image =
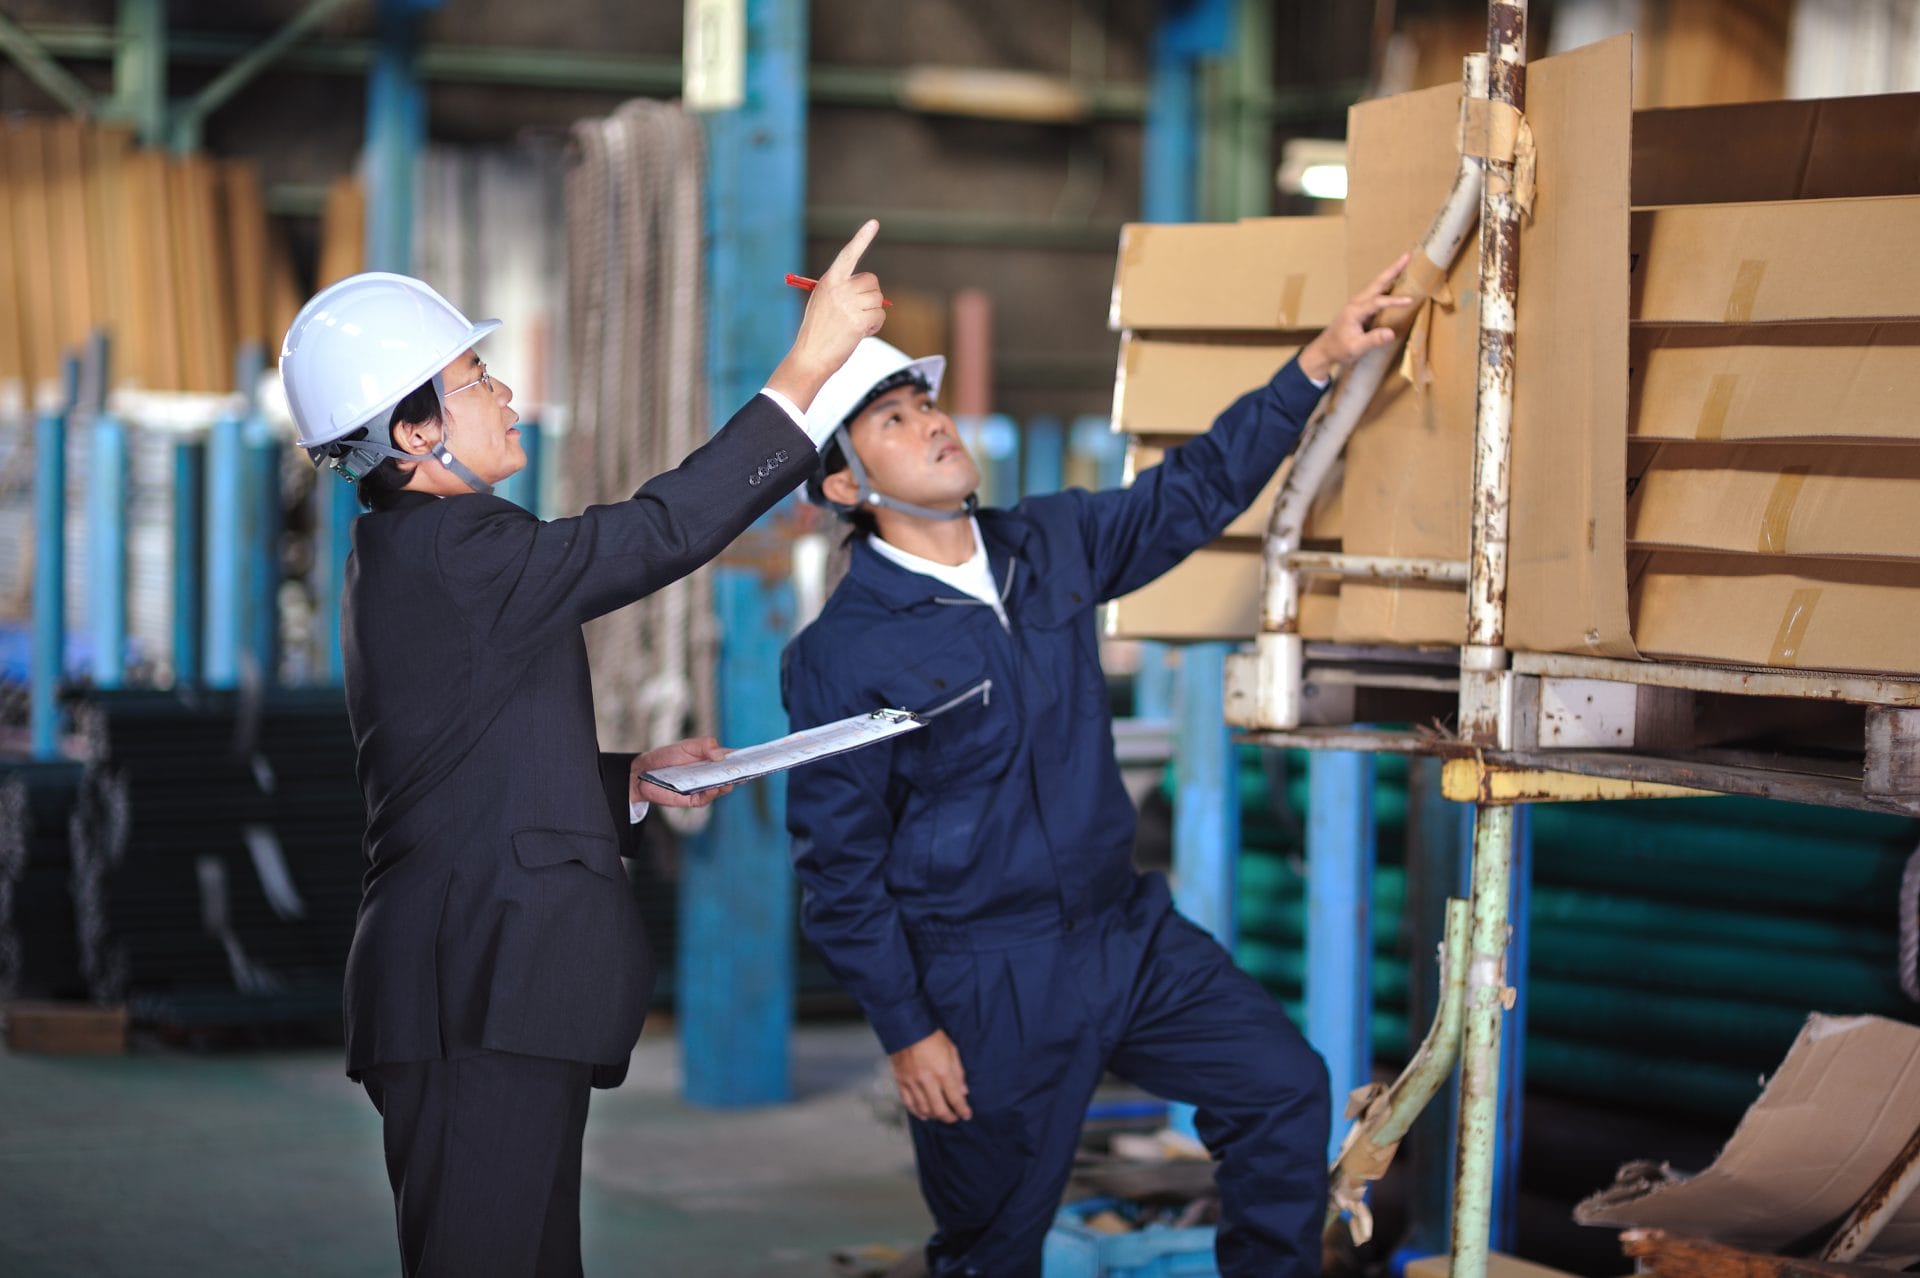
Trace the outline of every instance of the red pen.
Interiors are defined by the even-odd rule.
[[[818,280],[790,273],[785,275],[785,283],[789,286],[808,292],[812,292],[817,285]],[[891,308],[891,301],[882,298],[882,307]]]

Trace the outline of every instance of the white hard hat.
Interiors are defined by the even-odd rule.
[[[840,369],[830,377],[817,394],[807,412],[808,433],[822,439],[858,408],[875,387],[903,372],[914,374],[926,383],[930,394],[938,396],[946,363],[945,356],[936,355],[913,359],[897,348],[877,337],[863,338]]]
[[[280,372],[301,447],[310,449],[332,443],[385,417],[407,395],[432,380],[451,361],[501,326],[498,320],[471,321],[429,285],[410,276],[369,271],[335,282],[308,301],[291,324],[281,350]]]

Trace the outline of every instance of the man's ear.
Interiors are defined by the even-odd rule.
[[[421,423],[405,423],[395,426],[391,432],[394,444],[400,450],[422,456],[428,455],[439,441],[441,428],[438,424],[430,421]]]
[[[850,469],[841,469],[827,476],[822,482],[822,491],[829,501],[842,506],[853,506],[859,502],[859,487],[852,474]]]

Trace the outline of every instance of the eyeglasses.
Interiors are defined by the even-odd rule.
[[[458,387],[442,392],[442,400],[475,386],[484,386],[489,393],[494,392],[494,384],[487,370],[487,365],[481,361],[478,365],[478,374],[475,380]]]

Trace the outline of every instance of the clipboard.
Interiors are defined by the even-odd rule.
[[[734,750],[725,759],[655,769],[642,774],[642,779],[683,795],[746,782],[898,737],[926,726],[929,721],[976,697],[988,704],[993,683],[988,679],[931,710],[921,713],[886,707],[801,731],[775,740]]]

